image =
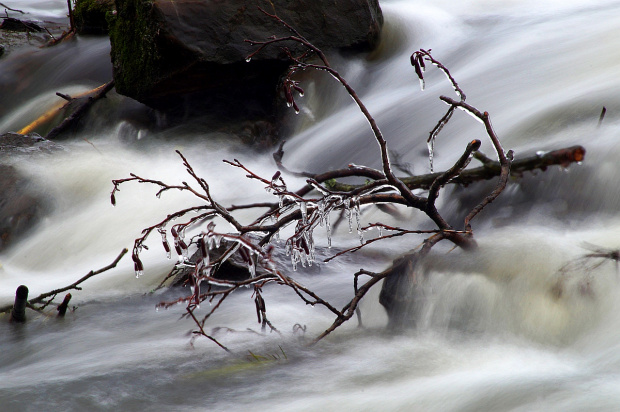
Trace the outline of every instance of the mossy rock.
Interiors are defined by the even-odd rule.
[[[115,5],[114,0],[76,0],[73,12],[76,29],[79,34],[104,34],[108,33],[108,18],[114,13]]]
[[[160,51],[158,36],[162,19],[151,0],[129,0],[117,2],[116,13],[108,18],[109,32],[115,83],[115,87],[118,93],[127,95],[140,101],[153,84],[157,83],[161,77],[162,67],[166,66],[166,58]]]
[[[280,23],[260,12],[258,6],[268,10],[276,10],[281,17],[304,33],[308,39],[323,49],[367,50],[376,44],[383,20],[377,0],[296,0],[237,0],[217,1],[167,0],[116,0],[116,13],[108,21],[116,91],[167,113],[178,111],[184,115],[190,111],[215,113],[218,117],[226,116],[237,119],[265,119],[275,115],[278,82],[290,63],[288,55],[278,47],[267,47],[247,63],[245,58],[257,49],[245,39],[264,40],[273,35],[289,36],[290,32]],[[294,44],[286,44],[293,54],[299,54],[305,50]]]

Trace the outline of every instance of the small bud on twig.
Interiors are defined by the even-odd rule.
[[[64,317],[68,308],[69,301],[71,300],[72,296],[70,293],[67,293],[63,301],[57,308],[58,313],[58,317]]]

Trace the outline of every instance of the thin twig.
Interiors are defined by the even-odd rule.
[[[0,7],[1,6],[7,10],[20,13],[23,14],[25,14],[25,12],[21,10],[11,8],[7,6],[2,3],[0,3]]]

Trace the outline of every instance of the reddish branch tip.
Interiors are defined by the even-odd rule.
[[[573,153],[573,158],[575,162],[582,162],[585,156],[585,148],[581,147],[579,147],[575,149]]]

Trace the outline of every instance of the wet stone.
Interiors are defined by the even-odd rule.
[[[9,17],[4,19],[2,23],[0,23],[0,29],[19,32],[42,32],[43,30],[38,24],[32,21],[25,21]]]
[[[5,156],[13,156],[21,154],[25,155],[42,154],[50,154],[57,151],[62,151],[65,149],[60,145],[58,144],[46,139],[35,133],[24,135],[12,132],[0,134],[0,159]]]

